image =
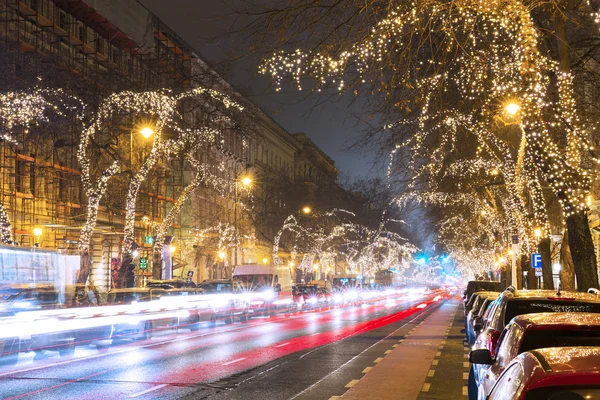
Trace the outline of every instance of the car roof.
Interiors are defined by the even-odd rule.
[[[501,296],[510,301],[518,301],[534,299],[543,300],[577,300],[589,302],[600,302],[600,298],[593,294],[579,292],[561,291],[559,295],[555,290],[517,290],[513,292],[509,291],[504,291]]]
[[[600,347],[577,347],[559,347],[539,349],[529,352],[531,356],[535,357],[538,362],[546,373],[585,372],[600,372]]]
[[[151,290],[155,291],[158,290],[164,290],[163,288],[153,287],[146,287],[142,288],[125,288],[111,289],[108,294],[113,293],[146,293],[150,291]]]
[[[563,312],[550,312],[546,313],[540,313],[524,314],[516,316],[511,322],[525,329],[541,329],[559,326],[596,326],[600,329],[600,313]]]
[[[232,281],[228,279],[214,279],[210,280],[205,280],[200,283],[200,284],[209,283],[232,283]]]

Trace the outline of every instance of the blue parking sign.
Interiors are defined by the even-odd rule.
[[[540,253],[532,253],[531,258],[531,264],[532,268],[537,269],[541,269],[542,267],[542,258]]]

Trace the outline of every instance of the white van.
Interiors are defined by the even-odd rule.
[[[232,277],[234,293],[249,294],[250,298],[249,302],[251,312],[254,314],[262,313],[271,315],[275,312],[284,308],[282,300],[289,298],[291,303],[291,296],[292,278],[289,266],[279,266],[256,264],[247,264],[235,267]]]

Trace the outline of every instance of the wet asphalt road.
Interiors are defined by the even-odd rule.
[[[183,330],[178,333],[163,332],[146,341],[138,341],[111,347],[107,354],[100,354],[93,348],[78,347],[73,358],[60,358],[57,353],[49,352],[43,357],[35,357],[31,354],[21,354],[19,364],[13,367],[0,367],[0,397],[6,399],[65,399],[178,398],[199,399],[204,398],[227,399],[328,399],[332,396],[341,395],[350,381],[360,378],[365,367],[397,341],[431,312],[440,303],[434,303],[424,309],[415,308],[422,300],[405,300],[274,317],[270,319],[257,318],[243,324],[223,325],[194,332]]]

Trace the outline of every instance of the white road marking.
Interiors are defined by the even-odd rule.
[[[281,347],[285,346],[289,344],[290,344],[290,342],[287,342],[274,346],[278,348]]]
[[[428,392],[430,388],[431,384],[429,383],[424,383],[422,388],[422,392]]]
[[[239,362],[240,361],[242,361],[246,359],[245,357],[237,359],[221,364],[224,366]]]
[[[358,379],[355,379],[351,380],[346,386],[345,384],[345,388],[351,388],[356,385],[359,381]]]
[[[131,395],[127,397],[129,398],[133,398],[138,397],[156,390],[158,390],[167,386],[169,385],[167,384],[161,384],[143,391]]]

